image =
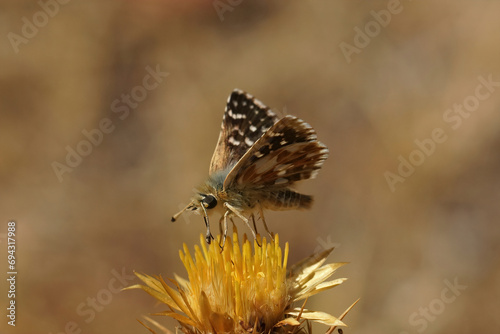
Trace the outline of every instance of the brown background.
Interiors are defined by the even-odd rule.
[[[147,294],[135,291],[114,294],[108,291],[124,286],[113,280],[113,270],[130,274],[132,270],[168,276],[185,274],[177,255],[184,241],[192,247],[204,230],[202,219],[194,215],[171,225],[168,217],[190,198],[192,188],[205,178],[228,94],[236,87],[250,92],[272,108],[301,117],[311,124],[332,153],[317,179],[300,184],[299,190],[315,195],[316,201],[311,211],[266,214],[272,229],[291,244],[290,263],[330,244],[339,246],[329,260],[352,262],[338,272],[337,277],[350,277],[344,285],[310,300],[308,306],[338,315],[357,298],[363,299],[345,320],[350,326],[345,333],[419,333],[426,323],[425,333],[492,333],[500,328],[499,282],[500,278],[499,254],[500,86],[455,130],[442,118],[448,108],[470,99],[479,83],[478,76],[500,81],[498,1],[401,1],[402,10],[347,62],[339,44],[354,44],[355,27],[362,29],[374,19],[370,11],[387,10],[388,1],[243,1],[219,17],[212,1],[70,1],[62,6],[35,35],[16,47],[9,40],[8,33],[22,34],[24,16],[30,21],[42,8],[34,1],[3,1],[0,22],[0,112],[0,233],[5,233],[9,219],[17,220],[17,327],[7,326],[4,311],[0,321],[1,333],[60,333],[72,321],[85,333],[147,333],[135,319],[146,313],[163,310]],[[414,141],[428,139],[435,128],[441,128],[447,139],[392,192],[385,178],[386,171],[397,173],[400,155],[407,159],[417,147]],[[85,138],[81,131],[96,129],[103,118],[110,118],[114,128],[60,183],[52,167],[53,162],[65,163],[67,145],[74,149]],[[171,74],[122,120],[111,108],[112,102],[141,84],[148,66]],[[447,281],[467,286],[452,303],[439,302]],[[85,303],[98,296],[106,303],[89,323],[90,313],[79,314],[90,309]],[[7,281],[0,280],[1,309],[7,306]],[[6,276],[6,243],[2,234],[0,266]],[[432,322],[417,313],[430,307]],[[167,327],[174,330],[175,322],[165,321]]]

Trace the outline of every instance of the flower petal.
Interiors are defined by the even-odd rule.
[[[335,283],[324,283],[324,281],[330,277],[335,271],[346,263],[333,263],[324,266],[313,271],[306,275],[299,274],[298,276],[289,278],[289,285],[291,286],[290,293],[294,301],[300,300],[324,290],[333,287],[342,283],[343,281],[334,280]],[[324,284],[319,288],[317,287],[321,284]]]
[[[136,285],[125,288],[126,289],[133,289],[138,288],[143,290],[161,302],[166,304],[171,307],[175,309],[180,310],[180,309],[172,299],[166,294],[151,288],[147,286],[139,285]]]
[[[348,279],[346,278],[341,278],[330,281],[324,282],[316,285],[311,285],[310,283],[306,283],[306,285],[300,288],[293,296],[293,301],[298,301],[309,297],[323,291],[330,289],[339,285]]]
[[[189,318],[185,316],[184,315],[169,311],[165,311],[165,312],[154,313],[153,315],[163,316],[167,316],[171,317],[180,322],[187,325],[192,326],[196,326],[196,323]]]
[[[183,299],[183,296],[177,291],[168,286],[164,280],[161,280],[162,285],[166,292],[173,301],[173,302],[178,306],[173,308],[180,310],[192,319],[196,321],[197,320],[194,315],[190,312],[190,310]]]
[[[178,282],[181,287],[187,290],[188,290],[190,286],[189,281],[181,277],[176,274],[174,274],[174,277],[177,282]]]
[[[306,258],[290,267],[289,273],[292,277],[297,276],[301,274],[305,274],[306,275],[318,268],[323,264],[327,256],[333,251],[333,247],[323,252],[314,254]]]
[[[124,288],[124,290],[135,289],[141,289],[143,290],[161,302],[177,310],[181,310],[175,302],[167,293],[161,284],[161,282],[151,276],[147,275],[143,275],[135,272],[135,275],[148,285],[146,286],[139,284]]]
[[[301,314],[301,318],[324,324],[330,326],[346,326],[342,321],[335,317],[327,313],[316,311],[312,311],[304,309]],[[288,314],[293,316],[297,316],[302,310],[296,307],[293,311],[285,312]]]
[[[273,326],[276,327],[280,327],[288,325],[293,326],[299,326],[300,324],[300,322],[295,319],[296,318],[290,317],[288,318],[284,318],[286,319],[282,320],[275,325]]]

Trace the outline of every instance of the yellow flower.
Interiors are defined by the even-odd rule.
[[[188,273],[188,281],[177,276],[171,281],[175,288],[166,283],[162,277],[136,274],[146,285],[133,285],[127,289],[138,288],[142,289],[169,307],[168,311],[156,314],[172,317],[178,321],[186,334],[204,333],[284,333],[300,328],[301,320],[309,320],[332,326],[341,326],[345,324],[339,319],[329,314],[293,306],[295,302],[303,300],[315,294],[334,287],[344,282],[345,278],[326,281],[343,263],[323,264],[332,249],[314,255],[292,266],[287,270],[287,264],[289,245],[285,244],[284,255],[279,244],[279,236],[269,243],[264,238],[260,247],[255,240],[253,250],[245,234],[241,248],[236,229],[232,241],[229,237],[222,252],[217,242],[206,245],[204,238],[200,236],[201,247],[196,245],[193,257],[184,243],[184,251],[180,251],[180,257]]]

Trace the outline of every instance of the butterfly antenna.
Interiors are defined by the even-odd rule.
[[[192,201],[191,203],[190,203],[184,208],[180,211],[172,216],[171,221],[171,222],[175,222],[179,216],[187,210],[193,203]]]

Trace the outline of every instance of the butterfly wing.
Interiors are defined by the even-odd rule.
[[[287,187],[300,180],[314,178],[328,156],[328,150],[326,146],[317,140],[316,133],[310,125],[294,116],[285,116],[273,125],[244,155],[228,174],[224,182],[224,189],[231,187],[246,187],[261,188],[267,186]]]
[[[211,174],[217,171],[223,170],[236,164],[256,141],[271,127],[275,124],[278,119],[277,115],[273,112],[269,108],[249,94],[241,90],[235,89],[228,98],[226,107],[222,122],[220,135],[211,162],[209,172]]]

